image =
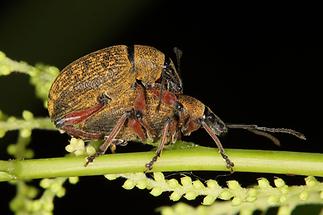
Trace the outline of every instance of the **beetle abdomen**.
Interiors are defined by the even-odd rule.
[[[128,58],[127,46],[121,45],[119,46],[114,46],[91,53],[73,62],[63,69],[55,81],[50,91],[48,107],[49,109],[49,113],[56,117],[61,116],[69,112],[90,107],[96,104],[98,96],[104,94],[111,99],[114,99],[131,87],[135,78],[135,74],[128,71],[132,68],[132,65]]]

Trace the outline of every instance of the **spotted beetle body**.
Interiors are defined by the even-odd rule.
[[[122,45],[116,45],[93,52],[76,60],[64,68],[54,82],[50,90],[48,104],[49,116],[55,120],[62,118],[67,113],[92,107],[98,103],[106,103],[119,97],[133,86],[136,81],[140,81],[145,86],[149,86],[153,85],[157,82],[163,82],[163,88],[175,93],[182,93],[182,82],[178,75],[173,62],[161,52],[155,48],[149,46],[139,45],[130,46]]]
[[[144,142],[150,139],[154,141],[161,140],[155,155],[145,167],[150,170],[160,155],[165,145],[170,142],[174,142],[183,135],[188,135],[200,128],[205,129],[215,142],[226,165],[232,172],[234,164],[224,150],[218,136],[227,132],[228,128],[235,128],[244,129],[271,139],[274,143],[279,144],[279,140],[267,132],[273,133],[277,132],[291,134],[302,139],[306,139],[303,134],[291,129],[260,127],[256,125],[234,124],[226,124],[201,102],[195,98],[182,94],[182,83],[171,59],[166,57],[163,53],[152,47],[139,45],[129,47],[124,45],[116,45],[91,53],[73,62],[64,68],[53,84],[49,92],[48,105],[49,115],[57,127],[72,136],[84,139],[100,139],[104,141],[95,155],[88,157],[86,165],[93,161],[95,157],[105,153],[108,148],[114,149],[121,141],[140,141]]]

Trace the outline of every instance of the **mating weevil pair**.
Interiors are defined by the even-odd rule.
[[[171,59],[153,47],[138,45],[131,46],[117,45],[91,53],[73,62],[62,70],[50,89],[48,104],[49,115],[57,127],[72,136],[84,139],[100,139],[105,140],[95,155],[88,157],[86,165],[99,155],[104,154],[109,147],[113,150],[115,146],[123,142],[150,139],[154,141],[161,140],[155,155],[145,166],[150,170],[167,143],[174,142],[183,135],[189,135],[198,129],[203,127],[215,142],[221,155],[226,163],[226,167],[232,171],[234,164],[226,154],[218,137],[223,133],[227,132],[228,128],[235,128],[246,129],[257,134],[267,137],[277,143],[277,139],[267,132],[278,132],[291,134],[301,139],[305,139],[304,135],[291,129],[258,127],[257,125],[226,124],[200,101],[192,97],[182,94],[182,82]]]

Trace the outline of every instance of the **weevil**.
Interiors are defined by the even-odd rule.
[[[266,136],[275,141],[276,140],[269,132],[279,132],[291,134],[305,140],[304,135],[296,131],[289,129],[260,127],[256,125],[226,124],[209,108],[196,98],[181,94],[177,95],[169,91],[160,91],[158,86],[150,87],[145,89],[145,103],[142,103],[143,98],[138,98],[138,91],[144,90],[142,85],[137,85],[135,90],[130,90],[126,93],[120,96],[118,100],[113,100],[100,111],[81,121],[74,122],[74,120],[66,119],[67,124],[62,127],[67,133],[73,136],[85,139],[104,139],[104,143],[100,146],[99,150],[95,155],[88,157],[86,165],[94,160],[96,156],[104,154],[110,146],[113,150],[117,144],[129,141],[140,141],[145,142],[148,138],[154,141],[161,140],[155,155],[146,165],[147,170],[152,169],[153,165],[157,160],[166,144],[177,141],[183,135],[187,136],[200,128],[204,128],[214,141],[219,149],[219,151],[226,164],[226,167],[232,171],[234,164],[227,155],[218,137],[228,131],[228,128],[237,128],[246,129],[255,133]],[[159,111],[155,111],[159,104],[159,98],[163,99],[162,100]],[[138,113],[138,109],[143,110]],[[135,107],[142,106],[138,108]]]
[[[93,114],[99,111],[109,102],[118,98],[127,91],[134,86],[135,82],[141,82],[143,86],[147,87],[157,82],[161,88],[176,94],[182,93],[182,82],[171,59],[155,48],[149,46],[139,45],[128,46],[124,45],[116,45],[93,52],[74,61],[63,69],[52,85],[49,93],[48,106],[49,115],[53,119],[57,127],[62,126],[67,113],[80,111],[87,113],[86,117],[90,117]]]

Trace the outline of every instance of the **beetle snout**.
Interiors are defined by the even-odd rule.
[[[204,112],[203,120],[213,131],[216,135],[220,135],[227,132],[228,129],[227,128],[226,124],[217,116],[207,107],[206,108]]]

